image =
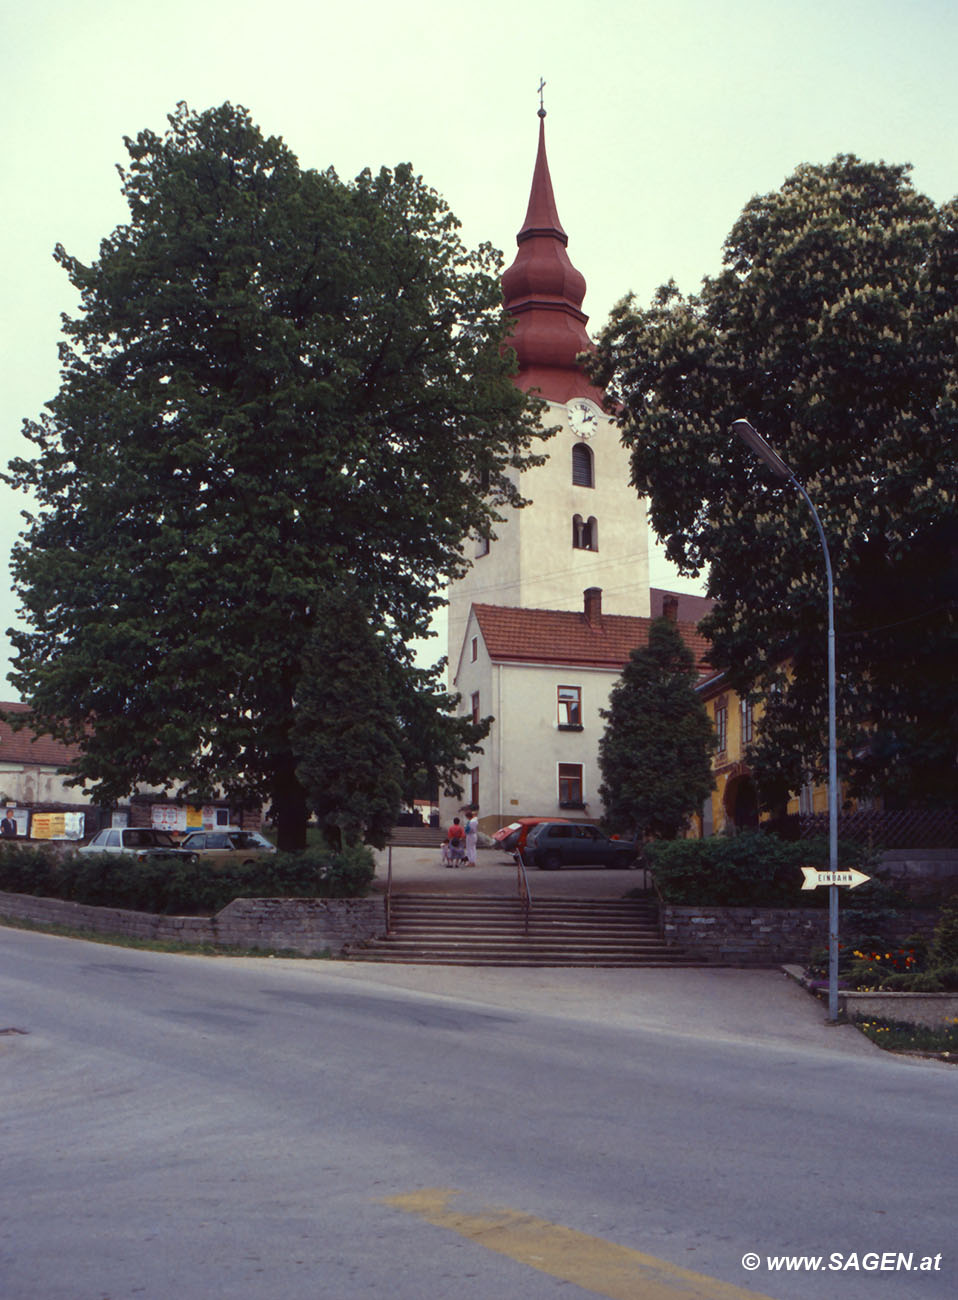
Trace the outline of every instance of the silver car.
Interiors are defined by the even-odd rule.
[[[112,853],[132,855],[140,859],[151,857],[171,857],[194,863],[198,860],[196,851],[180,848],[169,832],[153,828],[137,827],[105,828],[97,833],[87,844],[79,847],[77,851],[81,853]]]

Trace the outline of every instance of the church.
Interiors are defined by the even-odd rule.
[[[470,568],[448,591],[448,667],[450,691],[460,694],[462,712],[477,719],[493,714],[492,729],[466,778],[463,799],[443,801],[444,822],[466,805],[478,808],[481,829],[488,834],[521,816],[552,816],[597,822],[602,816],[598,747],[605,725],[600,713],[633,648],[645,643],[652,618],[664,615],[675,619],[704,676],[707,671],[707,644],[696,628],[712,602],[703,597],[650,588],[647,509],[630,484],[629,458],[613,421],[602,410],[602,395],[575,361],[591,345],[582,308],[587,283],[567,254],[568,238],[559,220],[546,153],[545,110],[540,107],[538,145],[527,212],[517,237],[518,253],[501,280],[505,307],[515,323],[511,341],[519,366],[513,382],[545,399],[544,425],[559,430],[545,446],[547,462],[522,474],[521,491],[532,504],[507,516],[494,540],[471,543]]]

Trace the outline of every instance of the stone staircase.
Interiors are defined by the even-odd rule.
[[[452,896],[403,893],[392,896],[392,931],[386,936],[349,949],[347,956],[352,960],[403,963],[470,966],[638,967],[692,965],[699,964],[682,951],[665,945],[659,934],[654,900],[622,899],[535,899],[527,936],[522,905],[516,897]]]

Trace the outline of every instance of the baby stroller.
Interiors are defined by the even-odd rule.
[[[444,840],[442,847],[442,865],[451,868],[461,867],[465,861],[465,840],[463,836],[452,840]]]

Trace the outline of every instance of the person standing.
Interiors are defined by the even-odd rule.
[[[468,811],[465,833],[465,842],[466,864],[475,868],[478,839],[478,810],[473,808]]]

